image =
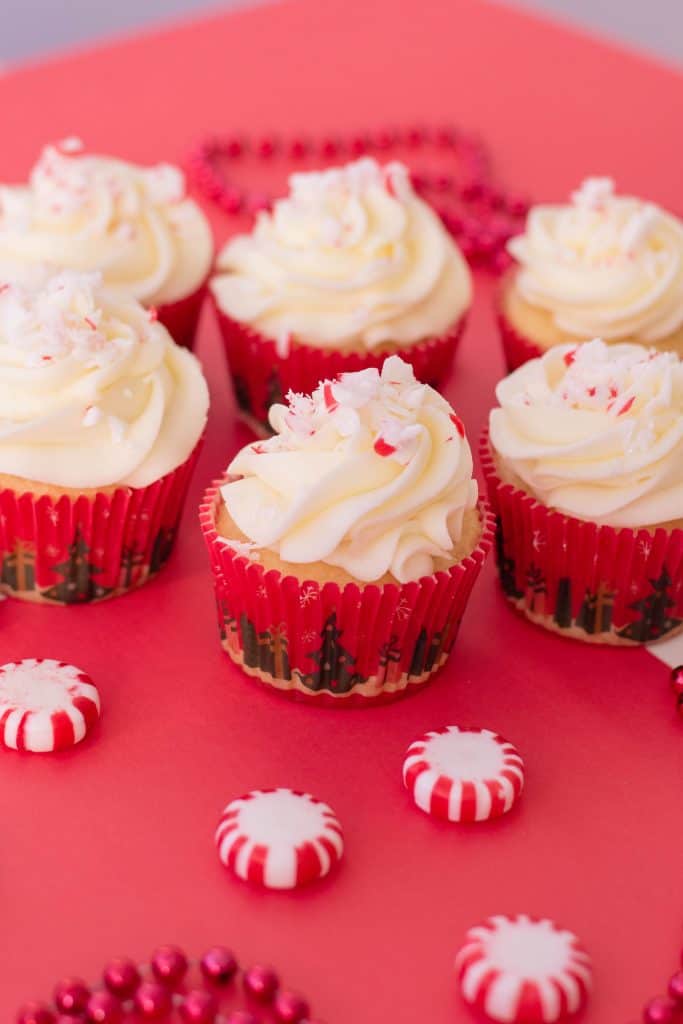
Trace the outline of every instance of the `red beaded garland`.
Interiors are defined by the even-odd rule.
[[[160,1019],[170,1012],[172,1005],[172,998],[167,987],[158,982],[143,982],[139,987],[135,995],[135,1006],[139,1014],[146,1019]]]
[[[439,197],[456,199],[472,216],[463,218],[452,206],[438,210],[447,228],[457,239],[465,255],[471,262],[485,266],[497,273],[504,271],[510,263],[505,247],[509,238],[520,230],[519,222],[528,212],[528,202],[519,196],[508,196],[492,185],[486,148],[480,140],[461,133],[451,126],[431,129],[419,125],[406,128],[385,128],[348,137],[324,137],[315,144],[297,137],[281,143],[268,135],[252,145],[232,137],[207,139],[188,157],[188,170],[196,185],[229,214],[235,215],[245,211],[254,215],[272,206],[272,196],[252,194],[224,178],[219,166],[220,161],[240,159],[245,152],[251,152],[261,159],[269,160],[281,152],[290,160],[295,161],[317,156],[325,161],[359,157],[373,151],[389,159],[388,151],[394,146],[403,145],[411,149],[432,145],[441,153],[440,161],[456,159],[457,177],[446,171],[434,174],[416,171],[411,176],[415,190],[429,201]]]
[[[179,1009],[182,1020],[189,1024],[214,1024],[218,1009],[217,1001],[212,994],[204,990],[192,990],[184,997]]]
[[[200,969],[205,979],[213,984],[220,985],[228,984],[234,977],[238,969],[238,962],[234,954],[225,947],[214,947],[206,952],[200,960]]]
[[[64,980],[57,985],[54,994],[54,1001],[58,1011],[65,1015],[78,1015],[84,1011],[90,997],[90,990],[82,979],[70,978]]]
[[[188,958],[180,948],[170,945],[160,947],[153,954],[151,960],[151,969],[158,981],[168,985],[175,986],[183,979],[188,969]]]
[[[284,1024],[300,1024],[308,1017],[310,1010],[308,1003],[301,997],[294,993],[287,991],[282,991],[277,994],[273,1007],[276,1019]]]
[[[117,958],[108,963],[103,973],[103,980],[106,987],[111,993],[123,999],[131,997],[141,982],[141,976],[138,967],[132,960],[125,958]]]
[[[92,1024],[119,1024],[122,1018],[122,1011],[120,1002],[109,991],[100,991],[93,994],[88,1001],[86,1009],[86,1020]]]
[[[55,1024],[55,1016],[51,1009],[43,1003],[35,1002],[31,1002],[24,1005],[17,1015],[17,1024]]]
[[[240,969],[233,952],[224,946],[215,946],[206,951],[200,960],[191,964],[183,951],[176,946],[162,946],[155,951],[150,961],[151,979],[143,980],[144,969],[128,958],[113,959],[106,964],[102,976],[105,987],[92,992],[85,982],[74,978],[65,979],[56,986],[54,995],[57,1012],[45,1003],[29,1002],[17,1014],[16,1024],[122,1024],[130,1018],[140,1022],[178,1020],[186,1024],[265,1024],[258,1009],[235,1009],[221,1013],[218,988],[229,984]],[[269,967],[257,963],[243,973],[243,985],[247,998],[263,1005],[268,1020],[280,1024],[310,1024],[308,1003],[300,996],[289,991],[280,991],[279,976]],[[186,989],[180,986],[191,966],[195,977],[200,977],[207,987]]]
[[[243,982],[246,992],[254,999],[262,1003],[268,1003],[272,1001],[279,987],[279,980],[273,969],[260,965],[254,965],[245,972]]]

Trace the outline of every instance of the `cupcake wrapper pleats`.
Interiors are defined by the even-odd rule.
[[[546,351],[538,345],[518,332],[502,311],[498,310],[497,321],[502,343],[505,361],[508,372],[512,372],[528,361],[542,356]]]
[[[0,592],[25,599],[60,604],[83,604],[122,594],[138,586],[156,574],[170,555],[189,482],[201,447],[200,442],[185,463],[158,481],[144,488],[118,488],[112,493],[72,499],[67,495],[55,498],[5,490],[0,491]]]
[[[453,647],[465,607],[493,540],[493,518],[485,502],[480,505],[482,532],[478,545],[466,559],[449,569],[407,584],[364,585],[308,582],[270,570],[239,553],[216,532],[216,518],[223,480],[213,483],[201,504],[200,519],[209,554],[214,581],[222,647],[244,671],[292,697],[338,706],[366,705],[393,700],[422,684],[442,666]]]
[[[268,431],[268,410],[272,404],[283,402],[289,390],[309,395],[322,380],[333,379],[341,373],[358,371],[370,368],[381,368],[388,353],[343,353],[295,343],[287,354],[281,354],[275,342],[225,315],[214,302],[238,405],[242,414],[258,428]],[[412,366],[417,379],[434,386],[441,384],[447,376],[465,324],[465,316],[452,329],[441,337],[428,339],[396,352]]]
[[[683,529],[632,530],[601,525],[567,516],[545,506],[524,491],[500,480],[487,432],[483,432],[480,454],[491,505],[496,515],[496,558],[504,595],[530,619],[548,628],[586,641],[619,644],[641,644],[661,639],[683,629]]]
[[[157,308],[158,320],[166,327],[176,344],[192,350],[194,346],[196,331],[203,304],[207,291],[205,282],[193,293],[175,302],[161,305]]]

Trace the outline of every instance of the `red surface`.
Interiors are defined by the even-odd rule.
[[[102,723],[79,750],[51,757],[3,754],[0,775],[0,1020],[7,1021],[22,998],[48,993],[58,975],[76,971],[92,977],[106,957],[121,951],[142,957],[156,942],[176,940],[194,951],[213,941],[233,942],[244,958],[267,957],[312,998],[317,1014],[329,1024],[443,1024],[470,1020],[454,993],[451,963],[467,926],[491,912],[548,914],[577,931],[594,956],[596,990],[585,1018],[593,1024],[628,1024],[676,966],[683,933],[680,802],[683,743],[663,667],[642,650],[597,650],[544,633],[515,617],[495,587],[492,560],[475,592],[450,670],[421,694],[386,709],[339,713],[287,703],[244,681],[218,648],[207,560],[191,506],[176,555],[166,572],[136,594],[93,608],[52,609],[7,602],[0,608],[0,650],[4,659],[48,655],[76,663],[92,674],[104,698]],[[200,132],[229,128],[333,130],[390,121],[454,119],[477,129],[495,146],[506,179],[538,196],[564,196],[585,172],[614,172],[622,186],[680,208],[683,82],[671,72],[523,16],[471,1],[369,0],[352,8],[346,0],[303,1],[252,11],[15,74],[0,80],[1,178],[24,174],[42,141],[78,131],[93,146],[138,159],[179,158]],[[336,876],[299,895],[265,894],[232,882],[217,860],[211,834],[224,803],[246,789],[275,785],[311,790],[335,808],[345,828],[348,855]],[[459,828],[432,821],[413,809],[400,781],[401,759],[411,739],[450,722],[483,725],[510,737],[526,758],[528,787],[516,811],[492,824]],[[459,353],[451,395],[475,439],[502,366],[485,281]],[[236,443],[217,330],[207,319],[199,342],[216,398],[209,435],[189,502],[194,505],[204,484],[224,466]]]

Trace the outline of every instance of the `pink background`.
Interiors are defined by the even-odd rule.
[[[243,959],[271,959],[328,1024],[410,1024],[469,1020],[454,992],[451,963],[467,927],[490,913],[524,911],[553,917],[578,933],[594,956],[596,988],[586,1019],[595,1024],[628,1024],[675,967],[683,935],[680,800],[683,746],[664,667],[642,650],[597,650],[544,633],[514,616],[498,592],[491,563],[475,592],[451,666],[434,685],[405,703],[374,711],[339,713],[291,705],[243,680],[218,648],[210,581],[194,510],[202,487],[247,437],[232,427],[233,412],[216,332],[207,312],[199,344],[216,403],[176,557],[161,578],[130,597],[97,607],[61,610],[5,602],[0,608],[1,660],[44,655],[76,663],[95,676],[105,705],[102,725],[82,748],[53,758],[3,753],[0,777],[0,1019],[7,1021],[24,998],[47,995],[58,976],[74,971],[93,979],[108,956],[123,952],[142,958],[160,941],[178,941],[194,953],[213,941],[232,943]],[[370,0],[351,9],[346,0],[302,1],[233,15],[0,78],[1,178],[23,177],[43,141],[78,132],[91,147],[142,160],[181,159],[191,143],[208,130],[340,131],[395,122],[451,120],[479,131],[493,145],[504,180],[539,197],[563,197],[585,173],[614,173],[620,185],[680,210],[683,83],[674,73],[532,19],[475,1]],[[211,835],[223,805],[244,790],[273,784],[308,789],[334,806],[346,828],[347,857],[335,877],[298,895],[266,894],[231,881],[217,861]],[[403,751],[423,730],[451,723],[483,725],[506,734],[526,756],[529,784],[519,809],[494,825],[459,828],[439,824],[413,810],[399,780]],[[476,439],[502,368],[488,303],[491,283],[483,279],[448,393]]]

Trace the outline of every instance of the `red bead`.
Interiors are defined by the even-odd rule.
[[[237,959],[231,951],[223,947],[214,947],[206,952],[200,962],[200,969],[205,979],[217,985],[224,985],[229,983],[234,977],[238,969]]]
[[[55,1004],[59,1012],[66,1015],[78,1015],[84,1011],[90,997],[90,991],[86,984],[79,979],[70,978],[62,981],[55,989],[54,998]]]
[[[445,148],[451,147],[455,145],[457,141],[457,133],[453,127],[444,127],[439,129],[438,129],[435,135],[435,140],[438,145]]]
[[[42,1003],[36,1002],[29,1002],[19,1012],[17,1018],[17,1024],[55,1024],[55,1016],[51,1009]]]
[[[321,142],[320,150],[323,157],[332,158],[338,155],[342,147],[339,141],[333,138],[326,138]]]
[[[105,968],[103,975],[103,980],[106,987],[111,993],[122,999],[131,998],[141,981],[141,976],[137,966],[132,960],[124,958],[118,958],[111,961]]]
[[[671,685],[675,694],[679,695],[683,694],[683,665],[680,665],[673,668],[671,672]]]
[[[364,135],[357,135],[352,138],[350,142],[350,148],[352,155],[359,156],[367,152],[370,147],[370,141],[368,137]]]
[[[413,171],[411,174],[411,182],[415,191],[419,192],[423,192],[430,184],[428,176],[421,172]]]
[[[135,995],[135,1006],[139,1014],[146,1019],[157,1019],[165,1017],[172,1009],[172,998],[167,988],[156,982],[143,982],[139,987]]]
[[[224,151],[227,156],[234,158],[241,156],[245,149],[244,141],[237,137],[226,139],[224,146]]]
[[[307,155],[311,145],[305,140],[301,138],[293,138],[287,147],[288,155],[293,158],[301,158]]]
[[[509,197],[507,201],[507,209],[514,217],[523,217],[527,214],[529,207],[529,203],[524,199],[520,197]]]
[[[645,1007],[643,1013],[643,1018],[644,1024],[672,1024],[677,1015],[677,1007],[672,1001],[664,997],[658,997],[651,1000]]]
[[[253,1015],[251,1012],[243,1010],[238,1010],[231,1013],[227,1020],[226,1024],[262,1024],[261,1019]]]
[[[281,991],[277,996],[274,1003],[274,1012],[277,1020],[285,1024],[300,1024],[308,1017],[310,1010],[308,1003],[302,998],[294,993],[287,991]]]
[[[461,194],[464,200],[469,201],[474,201],[480,197],[482,189],[482,183],[475,178],[471,178],[461,184]]]
[[[385,129],[376,133],[372,138],[372,142],[377,149],[382,150],[388,150],[396,141],[396,132],[390,129]]]
[[[425,130],[418,126],[410,127],[406,134],[406,140],[409,146],[413,148],[418,148],[425,142],[426,136]]]
[[[495,236],[490,232],[484,229],[483,228],[474,238],[475,246],[481,255],[488,256],[496,249],[497,243]]]
[[[258,156],[268,159],[275,154],[277,148],[277,144],[274,138],[268,136],[263,138],[257,143],[256,150]]]
[[[243,193],[236,187],[232,186],[221,186],[219,194],[216,198],[219,199],[221,205],[229,214],[236,214],[240,212],[243,206],[244,200]]]
[[[683,1004],[683,971],[679,971],[672,976],[669,982],[668,991],[671,998],[678,1004]]]
[[[92,1024],[118,1024],[122,1019],[122,1010],[120,1002],[109,992],[105,991],[101,991],[93,994],[88,1001],[86,1011],[86,1020]]]
[[[180,1006],[180,1015],[182,1020],[189,1024],[214,1024],[218,1009],[217,1001],[211,993],[203,990],[191,990],[184,998]]]
[[[185,975],[188,969],[188,961],[184,952],[178,947],[169,945],[158,948],[153,954],[151,960],[151,969],[158,981],[171,986],[177,985]]]
[[[268,1003],[272,1001],[279,987],[279,980],[273,969],[260,965],[256,965],[245,971],[243,982],[245,989],[250,996],[259,1002]]]
[[[441,173],[435,178],[435,185],[438,190],[444,192],[450,191],[453,185],[453,178],[451,174]]]

